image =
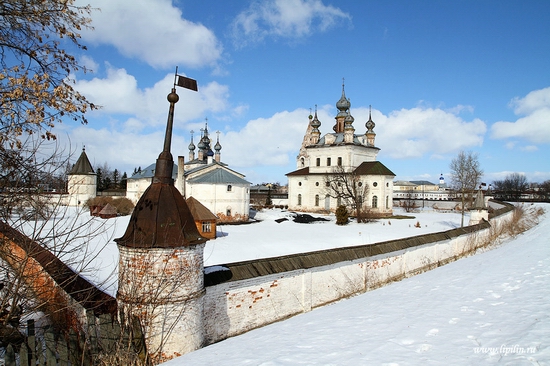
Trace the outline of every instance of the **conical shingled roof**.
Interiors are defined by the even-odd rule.
[[[85,152],[85,148],[83,148],[82,152],[79,158],[72,168],[69,174],[74,175],[95,174],[95,173],[89,160]]]
[[[170,109],[165,136],[164,149],[160,154],[156,163],[155,174],[151,184],[141,197],[134,209],[125,234],[120,238],[114,240],[118,245],[136,248],[174,248],[195,245],[204,243],[207,239],[200,235],[196,226],[192,215],[181,193],[175,188],[172,173],[174,163],[170,148],[173,122],[174,106],[179,99],[174,88],[167,98],[170,103]]]

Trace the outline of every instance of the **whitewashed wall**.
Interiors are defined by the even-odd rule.
[[[244,280],[228,282],[206,288],[206,294],[204,298],[204,320],[206,344],[210,344],[255,328],[263,326],[338,300],[368,291],[392,282],[424,272],[460,258],[474,246],[483,245],[483,237],[488,235],[490,229],[483,229],[476,232],[451,239],[372,257],[338,263],[331,265],[281,273]],[[508,220],[512,213],[510,212],[490,221],[493,225]]]

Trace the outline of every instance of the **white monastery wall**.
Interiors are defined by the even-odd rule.
[[[303,269],[240,280],[227,282],[206,288],[204,309],[205,341],[210,344],[289,317],[335,301],[362,293],[443,265],[467,255],[471,250],[484,244],[483,238],[489,234],[490,228],[481,228],[480,230],[454,238],[370,257],[307,269]],[[498,225],[507,221],[513,212],[509,212],[491,220],[491,225]]]

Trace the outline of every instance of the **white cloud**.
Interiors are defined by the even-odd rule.
[[[463,120],[455,114],[440,109],[422,108],[396,110],[387,116],[376,110],[372,110],[372,117],[376,125],[376,146],[381,146],[384,153],[394,158],[402,159],[423,157],[427,155],[431,158],[441,159],[443,155],[482,145],[486,127],[485,123],[477,118],[469,122]],[[223,147],[222,161],[244,167],[274,165],[281,166],[293,163],[308,125],[309,110],[303,109],[279,112],[268,118],[261,118],[249,121],[246,126],[239,131],[229,131],[221,135],[220,140]],[[322,136],[332,131],[334,123],[333,106],[327,105],[318,110],[318,117],[322,124],[320,128]],[[365,123],[368,119],[369,109],[365,107],[352,108],[352,114],[355,119],[354,125],[356,134],[366,133]]]
[[[508,105],[515,110],[513,111],[518,115],[528,115],[540,109],[550,108],[550,87],[542,89],[533,91],[529,93],[523,98],[515,97]]]
[[[533,91],[523,98],[516,97],[510,102],[510,106],[518,116],[524,115],[513,122],[501,121],[494,123],[491,127],[491,137],[496,139],[521,138],[534,143],[550,143],[550,87]]]
[[[83,40],[90,43],[112,45],[124,56],[139,59],[156,68],[172,68],[176,65],[198,68],[207,65],[214,66],[221,56],[223,50],[221,44],[212,31],[201,24],[192,22],[183,18],[181,10],[174,6],[170,0],[134,0],[130,1],[90,0],[90,6],[101,9],[93,11],[91,16],[92,20],[93,31],[82,31]]]
[[[77,80],[76,89],[96,104],[102,107],[99,111],[91,112],[87,115],[91,118],[103,115],[122,115],[135,116],[141,123],[151,126],[162,126],[166,124],[168,105],[166,98],[173,84],[173,74],[168,74],[150,88],[139,89],[136,77],[127,73],[126,69],[116,69],[107,64],[107,74],[105,78],[94,78],[90,80]],[[210,113],[219,113],[228,109],[229,87],[216,82],[212,82],[205,85],[199,85],[199,92],[194,92],[178,88],[180,100],[176,105],[177,111],[174,121],[175,128],[180,128],[188,121],[203,117]],[[134,120],[130,125],[141,127]]]
[[[383,152],[393,158],[416,158],[423,157],[429,154],[431,158],[441,159],[441,155],[452,153],[475,146],[481,146],[483,142],[483,137],[487,129],[484,122],[477,118],[467,122],[454,113],[440,109],[417,107],[410,109],[404,109],[393,111],[387,116],[373,109],[372,116],[373,120],[376,124],[375,130],[376,134],[376,146],[383,146]],[[364,108],[356,109],[352,111],[355,119],[356,134],[360,132],[368,118],[368,110]]]
[[[59,135],[61,142],[65,141],[66,145],[76,146],[77,153],[73,155],[73,163],[78,156],[80,146],[85,145],[87,154],[93,166],[107,162],[112,169],[116,168],[131,175],[133,169],[139,166],[143,168],[156,161],[159,154],[162,150],[164,138],[164,130],[160,129],[148,134],[130,132],[126,130],[107,129],[107,128],[96,129],[91,125],[86,126],[80,126],[70,131],[68,135]],[[184,137],[174,134],[172,138],[172,151],[181,151],[183,146],[186,146]],[[174,153],[175,159],[178,153]]]
[[[279,112],[268,118],[260,118],[249,121],[240,131],[229,131],[220,135],[220,142],[222,146],[222,161],[241,167],[264,166],[283,166],[292,162],[299,149],[308,125],[309,110],[301,109]]]
[[[338,8],[324,5],[321,0],[270,0],[268,1],[254,1],[248,9],[238,14],[232,25],[233,35],[236,45],[245,45],[247,41],[256,42],[260,41],[267,37],[280,37],[290,39],[304,38],[315,32],[323,32],[341,22],[351,22],[351,16]]]

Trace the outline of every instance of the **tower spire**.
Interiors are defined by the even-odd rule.
[[[170,94],[166,97],[170,104],[166,129],[163,150],[160,154],[156,162],[155,174],[153,178],[153,183],[157,182],[169,184],[174,184],[174,181],[172,177],[173,166],[174,164],[173,157],[170,151],[172,135],[175,105],[179,100],[179,96],[177,95],[175,87],[173,87]]]

